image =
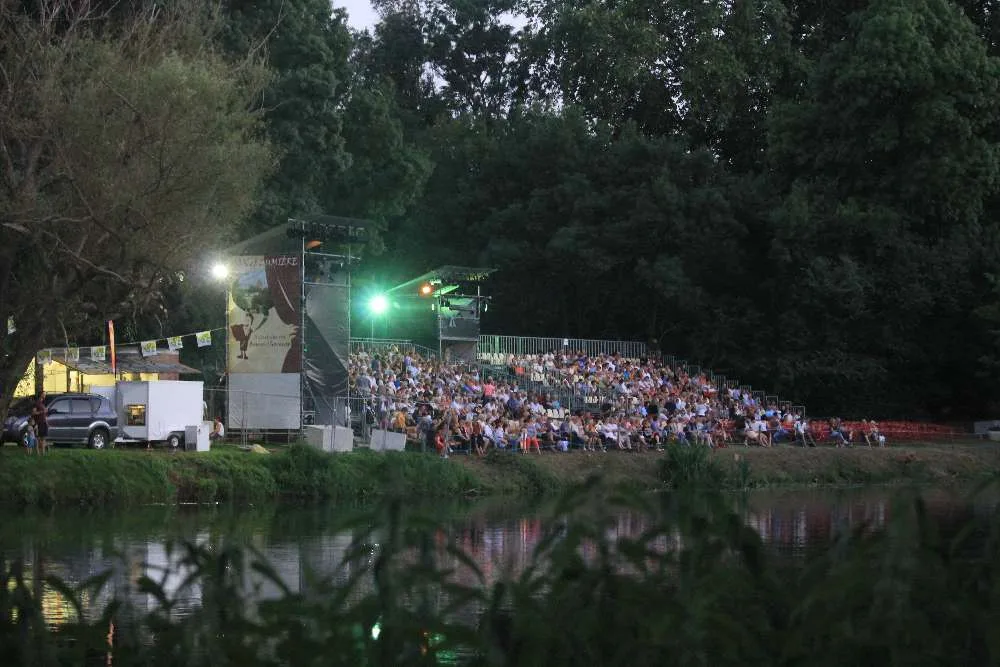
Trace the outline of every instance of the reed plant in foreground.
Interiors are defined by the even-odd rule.
[[[390,498],[350,520],[356,537],[337,572],[309,574],[300,589],[292,592],[257,553],[218,541],[209,545],[174,544],[181,586],[168,587],[161,573],[134,583],[154,603],[142,609],[130,594],[100,608],[87,607],[110,584],[110,576],[99,577],[73,588],[16,563],[4,564],[0,593],[0,652],[8,665],[182,665],[213,667],[466,664],[477,666],[724,666],[987,665],[1000,663],[1000,641],[994,633],[1000,619],[1000,527],[996,516],[975,519],[953,534],[942,534],[917,495],[902,500],[884,531],[857,530],[842,534],[827,548],[795,562],[768,550],[732,509],[732,499],[680,480],[670,493],[645,495],[610,489],[596,479],[568,490],[548,512],[546,532],[525,568],[490,577],[441,534],[444,528],[428,516],[411,512],[403,498]],[[46,627],[39,602],[45,586],[66,598],[76,609],[74,621],[56,630]],[[614,537],[610,528],[623,510],[643,518],[644,529],[630,538]],[[278,594],[260,600],[252,582],[270,585]],[[201,603],[191,611],[179,609],[196,591]]]

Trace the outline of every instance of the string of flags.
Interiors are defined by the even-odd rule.
[[[118,343],[118,346],[138,344],[140,353],[144,357],[152,356],[157,354],[160,341],[165,341],[169,352],[177,351],[184,348],[183,338],[194,335],[197,348],[212,346],[212,332],[224,330],[224,327],[209,330],[148,340]],[[53,357],[53,350],[62,350],[67,362],[71,363],[80,361],[82,349],[89,359],[96,362],[105,362],[108,358],[109,347],[104,345],[81,347],[49,348],[38,351],[36,359],[39,364],[47,364],[51,362]]]

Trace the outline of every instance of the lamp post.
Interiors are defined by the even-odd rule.
[[[229,352],[228,313],[229,303],[229,287],[225,283],[230,275],[230,268],[224,261],[217,261],[211,267],[210,272],[214,281],[223,284],[223,324],[223,337],[224,341],[223,354],[223,377],[225,378],[226,398],[228,398],[229,390],[228,383],[229,377]],[[211,417],[219,416],[222,412],[217,408],[216,383],[213,382],[210,406]],[[226,413],[226,427],[232,426],[229,422],[229,410],[224,398],[222,402]],[[241,442],[245,435],[245,429],[241,427]],[[219,369],[213,364],[217,375]]]
[[[371,329],[371,334],[370,338],[373,344],[374,340],[374,327],[376,317],[383,315],[388,308],[388,300],[383,294],[376,294],[369,299],[368,306],[370,315]]]

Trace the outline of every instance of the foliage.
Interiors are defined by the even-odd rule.
[[[5,241],[0,247],[0,316],[13,317],[16,333],[3,330],[0,370],[0,414],[33,354],[44,345],[79,343],[84,336],[99,336],[104,321],[157,304],[163,288],[195,257],[224,238],[252,204],[258,182],[268,167],[269,149],[256,137],[259,118],[247,106],[267,75],[251,58],[228,62],[212,52],[209,34],[216,22],[203,2],[173,2],[168,9],[141,2],[104,14],[98,4],[51,0],[23,4],[6,0],[0,4],[0,67],[5,73],[0,88],[0,150],[4,164],[0,181],[0,218]]]
[[[259,233],[288,220],[320,213],[370,218],[381,224],[387,216],[401,214],[418,191],[429,168],[421,152],[403,136],[395,97],[378,72],[368,71],[366,61],[351,56],[358,46],[348,30],[343,10],[332,11],[325,0],[271,0],[264,2],[229,0],[222,5],[225,20],[217,41],[231,53],[260,52],[274,76],[260,100],[268,138],[281,154],[279,167],[267,182],[246,227],[247,233]],[[375,252],[381,247],[377,240],[369,248]]]
[[[154,572],[118,593],[118,602],[102,607],[83,603],[109,588],[109,576],[97,577],[74,590],[48,574],[38,561],[27,571],[19,561],[0,568],[0,647],[10,664],[57,665],[112,657],[115,665],[429,665],[433,664],[504,665],[763,665],[776,666],[866,664],[906,665],[993,664],[1000,658],[994,632],[1000,530],[997,515],[971,518],[959,532],[943,534],[917,495],[902,498],[884,531],[859,530],[837,536],[832,546],[795,563],[766,548],[721,495],[682,491],[656,496],[621,496],[593,482],[567,491],[545,520],[546,531],[524,570],[489,577],[449,541],[435,545],[436,524],[397,497],[339,526],[355,534],[343,564],[333,573],[307,573],[304,584],[292,591],[255,551],[220,542],[173,545],[171,572]],[[41,592],[46,589],[72,602],[76,618],[56,632],[47,628],[41,614]],[[633,537],[618,537],[612,527],[622,510],[640,517],[646,529]],[[155,600],[151,608],[132,606],[135,594]],[[253,590],[264,583],[275,593],[261,599]],[[181,613],[180,604],[194,595],[200,604]]]
[[[290,218],[324,212],[323,193],[330,178],[342,174],[351,161],[344,148],[341,108],[347,98],[350,74],[348,64],[351,43],[342,12],[331,12],[329,3],[322,0],[267,0],[263,2],[244,0],[227,0],[222,6],[224,20],[216,39],[226,51],[236,56],[250,52],[259,53],[273,75],[258,104],[264,114],[266,134],[279,153],[279,164],[266,183],[247,224],[248,231],[258,232],[285,222]]]
[[[531,456],[524,456],[509,452],[491,449],[487,454],[484,460],[486,465],[491,468],[496,468],[502,471],[502,475],[507,481],[512,483],[517,493],[532,496],[541,496],[561,487],[564,483],[549,468],[541,467]]]
[[[25,43],[3,39],[2,140],[9,156],[0,220],[11,239],[0,252],[0,314],[15,316],[17,337],[3,337],[3,371],[18,376],[36,347],[92,337],[97,323],[119,314],[136,339],[204,329],[220,309],[203,306],[211,293],[175,279],[193,243],[216,252],[216,232],[245,217],[247,235],[313,212],[370,217],[379,232],[367,247],[356,285],[399,283],[442,263],[496,266],[485,332],[636,339],[827,414],[978,419],[1000,408],[1000,392],[992,378],[997,355],[995,274],[1000,255],[1000,69],[997,13],[986,0],[711,0],[704,2],[633,0],[378,0],[379,21],[370,31],[350,32],[344,13],[322,0],[228,0],[208,20],[201,0],[174,3],[152,23],[163,31],[131,31],[150,17],[120,4],[81,32],[70,19],[62,33],[25,8],[92,6],[55,0],[29,3],[1,2],[4,29]],[[139,198],[157,174],[156,154],[174,158],[173,181]],[[249,201],[266,157],[261,140],[274,147],[275,165],[257,198]],[[30,135],[45,137],[45,160],[32,157]],[[136,119],[166,130],[144,136]],[[220,361],[206,358],[197,364],[216,373]],[[112,48],[131,34],[132,47]]]
[[[500,333],[652,340],[664,350],[824,411],[948,417],[987,414],[1000,399],[980,360],[994,357],[995,336],[977,310],[997,300],[987,276],[1000,260],[1000,229],[997,225],[1000,69],[995,54],[995,16],[977,3],[942,0],[810,3],[796,1],[623,3],[534,1],[517,3],[528,24],[504,33],[512,43],[480,44],[505,54],[503,71],[492,68],[498,57],[469,48],[466,42],[502,19],[505,3],[388,3],[377,29],[411,36],[392,76],[423,111],[442,104],[450,113],[406,117],[436,165],[421,198],[400,222],[395,261],[400,279],[455,259],[498,267],[484,329]],[[449,73],[436,91],[416,85],[426,70]],[[454,68],[475,53],[476,66]],[[477,107],[467,99],[504,101]]]
[[[660,461],[660,475],[666,485],[671,488],[695,487],[722,488],[725,476],[725,472],[717,459],[711,457],[711,450],[705,447],[684,445],[671,443],[667,449],[666,455]]]

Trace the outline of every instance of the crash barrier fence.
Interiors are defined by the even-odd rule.
[[[580,351],[589,356],[597,356],[603,354],[618,354],[624,357],[639,358],[647,356],[647,346],[643,342],[569,338],[508,336],[504,335],[480,335],[477,350],[481,359],[486,355],[506,357],[510,355],[518,356],[550,353],[558,353],[564,351]]]
[[[422,345],[417,344],[407,339],[369,338],[351,338],[350,345],[351,351],[355,353],[360,352],[383,354],[388,352],[395,351],[405,354],[415,352],[425,358],[433,358],[437,357],[437,351]]]
[[[917,421],[896,420],[892,421],[877,421],[877,430],[890,441],[929,441],[967,438],[972,435],[966,430],[958,426]],[[832,430],[829,421],[812,421],[809,427],[811,435],[818,441],[830,439]],[[840,430],[846,435],[853,432],[856,440],[861,438],[867,427],[865,423],[858,421],[842,421]]]
[[[738,389],[752,396],[760,405],[772,405],[787,409],[792,406],[792,402],[753,388],[739,379],[726,376],[674,356],[652,351],[643,342],[607,340],[543,337],[528,337],[493,335],[481,335],[476,355],[480,363],[491,368],[509,368],[520,383],[527,379],[540,386],[549,387],[546,391],[551,391],[558,384],[547,374],[529,374],[526,369],[512,364],[520,357],[566,351],[581,351],[588,356],[609,355],[617,354],[626,359],[656,358],[664,365],[692,376],[704,375],[711,384],[720,389]],[[565,388],[567,394],[574,397],[574,404],[582,409],[603,403],[590,397],[586,402],[575,399],[583,395],[574,388]]]

